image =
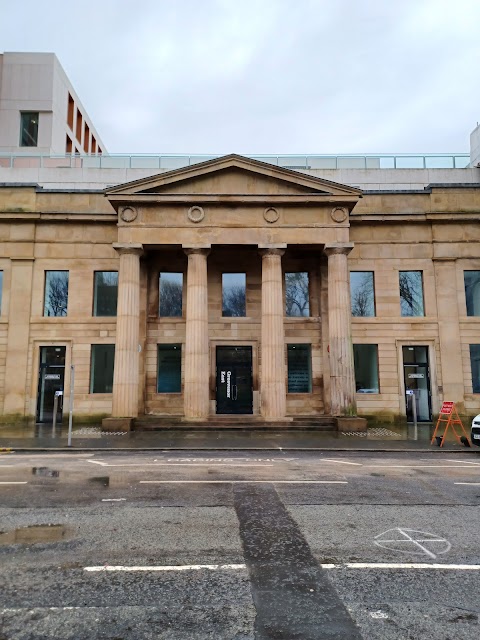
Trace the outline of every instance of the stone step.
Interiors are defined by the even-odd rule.
[[[241,416],[237,415],[227,416],[211,416],[205,421],[199,421],[185,420],[183,416],[157,416],[149,415],[135,419],[134,426],[134,431],[144,431],[174,429],[209,429],[213,428],[230,429],[258,429],[271,430],[279,428],[286,429],[312,429],[326,431],[335,431],[337,427],[337,419],[331,416],[297,416],[274,422],[265,422],[261,416]]]

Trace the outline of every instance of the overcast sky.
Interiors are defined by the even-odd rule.
[[[55,52],[110,153],[286,153],[469,152],[469,135],[480,119],[480,0],[23,0],[0,0],[0,51],[42,51]]]

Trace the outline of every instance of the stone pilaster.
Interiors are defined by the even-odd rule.
[[[328,257],[328,312],[329,334],[329,351],[331,386],[331,415],[341,416],[356,415],[354,363],[351,333],[351,311],[349,275],[347,257],[353,247],[353,242],[344,244],[333,244],[325,246],[324,252]]]
[[[34,259],[21,259],[11,258],[11,277],[8,322],[8,337],[6,351],[4,400],[4,415],[25,415],[25,398],[27,367],[29,350],[30,323],[33,267]]]
[[[261,412],[264,418],[272,421],[284,418],[286,413],[285,353],[284,326],[284,312],[281,257],[284,253],[284,248],[261,248],[260,253],[262,257],[262,290],[261,313]]]
[[[444,401],[454,401],[457,409],[461,414],[465,411],[464,400],[464,378],[462,358],[462,351],[459,316],[456,259],[452,258],[434,258],[435,284],[437,295],[437,311],[440,348],[443,365],[442,369],[443,397]],[[433,390],[433,398],[436,398],[436,390]],[[435,407],[432,412],[436,412]]]
[[[139,244],[114,244],[113,247],[120,255],[115,356],[113,392],[112,418],[133,418],[138,416],[139,384],[139,333],[140,311],[140,257],[143,253],[143,246]]]
[[[206,419],[209,414],[209,351],[208,318],[207,258],[210,248],[183,248],[188,257],[186,310],[186,334],[184,368],[184,411],[186,419]]]

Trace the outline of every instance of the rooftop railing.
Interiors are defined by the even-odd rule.
[[[250,155],[246,157],[293,170],[384,169],[462,169],[470,166],[470,156],[466,154],[377,154],[358,155]],[[110,155],[87,156],[73,155],[64,156],[15,154],[0,154],[0,168],[50,168],[55,169],[68,168],[91,169],[136,169],[171,170],[188,166],[220,157],[220,155]]]

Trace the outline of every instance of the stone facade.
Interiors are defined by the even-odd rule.
[[[442,400],[454,400],[463,414],[477,414],[480,409],[480,394],[473,393],[470,345],[480,343],[480,317],[467,315],[463,271],[480,271],[479,185],[439,185],[416,191],[370,192],[237,156],[228,156],[99,191],[45,191],[34,186],[0,186],[0,269],[3,273],[0,325],[0,408],[4,421],[37,416],[41,347],[64,349],[64,375],[65,407],[68,403],[70,365],[75,365],[75,411],[78,417],[93,419],[109,416],[129,420],[146,415],[169,415],[205,422],[218,411],[217,348],[224,346],[246,348],[250,358],[252,398],[250,413],[266,421],[282,421],[296,416],[359,415],[392,420],[406,416],[404,348],[427,347],[430,416],[438,412]],[[351,317],[349,271],[374,272],[375,316]],[[177,392],[157,392],[159,345],[179,345],[181,354],[181,389]],[[377,345],[379,389],[356,389],[352,345]],[[45,271],[68,271],[68,308],[65,316],[44,316]],[[424,315],[407,318],[400,313],[399,272],[422,272]],[[117,316],[98,316],[93,313],[94,273],[118,272]],[[289,393],[287,345],[308,345],[311,370],[309,392]],[[92,345],[116,345],[112,392],[96,392],[92,387]],[[226,318],[222,313],[222,277],[224,273],[246,273],[245,315]],[[159,273],[183,273],[182,316],[159,316]],[[285,316],[285,273],[308,272],[308,315]]]

